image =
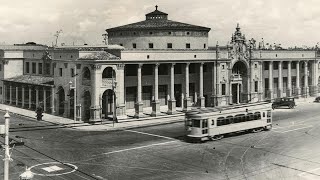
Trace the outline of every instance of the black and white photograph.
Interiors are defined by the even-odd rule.
[[[320,180],[320,1],[316,0],[162,0],[56,0],[52,1],[34,0],[1,0],[0,11],[0,156],[0,179],[7,180]]]

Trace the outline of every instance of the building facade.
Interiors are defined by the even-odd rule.
[[[156,7],[156,11],[146,14],[146,20],[128,25],[107,29],[109,45],[97,46],[67,46],[56,48],[23,46],[11,50],[3,48],[1,57],[2,61],[1,73],[2,79],[0,93],[3,102],[20,107],[33,109],[42,102],[45,110],[54,114],[72,118],[76,115],[78,120],[89,121],[99,121],[107,118],[115,112],[118,119],[127,118],[128,114],[138,118],[148,115],[157,116],[163,113],[174,114],[178,111],[186,111],[194,107],[208,107],[268,100],[280,97],[293,97],[302,98],[319,95],[319,63],[316,50],[277,50],[257,48],[253,40],[247,41],[238,24],[231,38],[231,42],[226,46],[208,47],[208,34],[210,28],[173,21],[168,19],[168,14],[161,12]]]

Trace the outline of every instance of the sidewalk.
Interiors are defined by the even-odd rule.
[[[156,117],[148,117],[136,119],[131,118],[125,119],[127,120],[122,120],[118,123],[114,123],[111,121],[106,120],[101,122],[96,122],[94,125],[80,121],[75,121],[71,119],[44,113],[43,114],[43,121],[49,122],[58,125],[66,126],[71,127],[75,129],[87,131],[108,131],[121,130],[139,127],[144,127],[158,125],[163,124],[167,124],[184,121],[184,113],[178,112],[177,114],[171,115],[163,115]],[[9,110],[9,114],[17,114],[24,117],[33,119],[37,121],[35,116],[36,114],[34,111],[11,106],[4,104],[0,104],[0,110],[4,111]]]

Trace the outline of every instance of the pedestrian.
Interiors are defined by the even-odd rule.
[[[41,103],[40,103],[36,109],[35,113],[36,111],[36,116],[38,121],[42,120],[43,114],[43,109]]]

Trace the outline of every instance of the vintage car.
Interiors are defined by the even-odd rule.
[[[293,97],[286,97],[282,98],[276,98],[272,104],[272,109],[274,109],[282,106],[286,106],[291,109],[292,109],[296,106],[295,101]]]

